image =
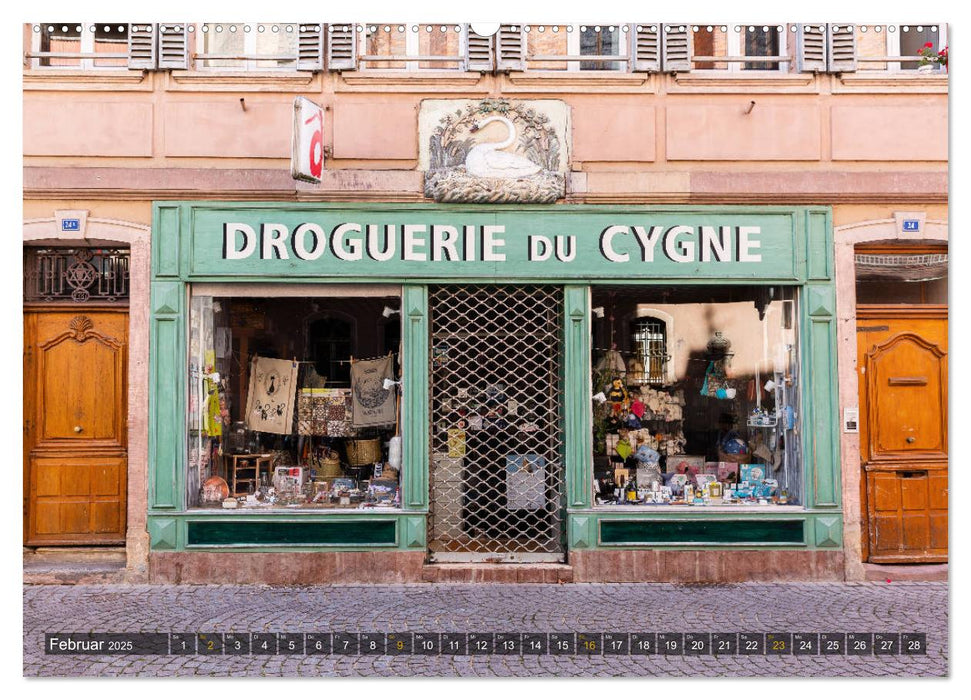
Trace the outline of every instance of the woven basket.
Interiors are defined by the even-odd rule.
[[[748,464],[752,456],[748,453],[740,454],[732,454],[726,453],[720,449],[718,449],[718,459],[722,462],[728,462],[738,464]]]
[[[368,439],[350,439],[346,440],[346,451],[348,464],[352,466],[362,466],[373,463],[381,459],[381,442],[380,438],[370,438]]]
[[[325,457],[320,460],[321,467],[318,478],[334,478],[342,476],[342,471],[340,465],[340,461],[338,453],[334,450],[330,450]]]

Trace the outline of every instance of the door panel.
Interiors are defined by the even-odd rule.
[[[947,316],[945,307],[862,307],[858,307],[858,363],[860,394],[860,446],[864,475],[865,549],[869,561],[877,563],[928,562],[947,562],[948,497],[947,410]]]
[[[33,545],[82,544],[113,544],[124,543],[127,477],[127,310],[68,309],[25,311],[24,415],[25,419],[25,543]]]

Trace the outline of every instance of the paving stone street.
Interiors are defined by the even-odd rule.
[[[948,599],[946,583],[815,583],[704,585],[642,584],[494,585],[437,584],[304,587],[127,585],[24,586],[24,676],[383,676],[578,677],[649,676],[692,677],[810,676],[815,677],[927,677],[948,675]],[[926,633],[927,655],[889,654],[791,655],[590,654],[378,655],[311,654],[241,655],[45,655],[45,632],[279,633],[366,632],[598,633],[602,632],[713,633]]]

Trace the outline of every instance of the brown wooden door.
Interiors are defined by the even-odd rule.
[[[24,488],[24,521],[25,545],[123,544],[126,524],[128,309],[68,309],[25,310],[24,323]]]
[[[857,311],[858,359],[861,416],[860,423],[861,451],[866,522],[864,547],[868,560],[875,563],[912,562],[946,562],[948,553],[947,341],[947,307],[859,306]]]

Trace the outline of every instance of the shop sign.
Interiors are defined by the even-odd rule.
[[[294,116],[292,135],[291,174],[294,179],[315,183],[320,183],[324,161],[323,143],[323,108],[306,98],[296,97],[293,104]]]
[[[761,212],[696,214],[673,211],[594,212],[589,208],[560,207],[555,210],[490,212],[423,209],[369,210],[283,208],[224,209],[199,207],[193,213],[190,275],[221,276],[264,274],[287,276],[377,276],[422,278],[501,277],[616,278],[619,282],[632,276],[670,278],[717,277],[798,279],[800,258],[795,233],[797,229],[792,213]]]

